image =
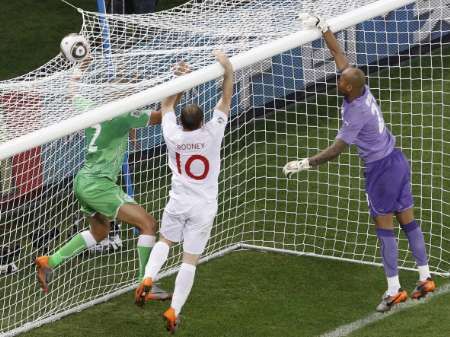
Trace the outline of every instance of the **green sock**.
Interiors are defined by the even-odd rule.
[[[72,239],[59,249],[55,253],[49,257],[49,267],[54,268],[59,265],[72,256],[76,255],[87,247],[85,240],[81,234],[76,234]]]
[[[145,270],[150,254],[152,247],[140,246],[138,244],[137,249],[139,261],[139,281],[141,281],[142,280],[144,276]]]

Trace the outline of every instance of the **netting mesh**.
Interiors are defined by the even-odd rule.
[[[96,102],[98,106],[119,98],[138,92],[169,80],[173,77],[172,66],[181,60],[188,62],[193,70],[199,69],[215,62],[211,52],[215,49],[221,49],[231,55],[236,55],[257,46],[300,30],[302,25],[295,19],[302,10],[314,10],[328,17],[339,14],[374,1],[336,1],[331,3],[311,1],[305,2],[295,0],[277,1],[264,0],[254,1],[229,0],[225,1],[193,1],[172,10],[145,15],[111,15],[101,16],[97,13],[83,12],[83,25],[80,33],[89,39],[92,49],[93,61],[83,76],[80,85],[83,94]],[[60,55],[35,71],[21,77],[0,83],[0,97],[4,111],[12,110],[13,114],[3,113],[3,127],[0,133],[0,144],[27,133],[53,124],[78,114],[73,108],[68,94],[68,84],[73,72],[74,67],[66,62]],[[17,111],[22,111],[27,117],[26,121],[17,121]],[[31,106],[23,103],[31,96],[39,103]],[[129,86],[110,84],[116,79],[130,83]]]
[[[339,126],[341,98],[336,95],[335,65],[322,41],[318,40],[237,71],[230,123],[223,143],[218,214],[205,257],[242,243],[250,245],[370,263],[380,263],[376,237],[368,215],[361,164],[354,150],[317,170],[311,170],[290,181],[282,177],[280,168],[289,160],[313,155],[333,141]],[[86,228],[72,191],[72,178],[83,164],[85,144],[82,131],[0,161],[0,241],[1,245],[0,308],[0,332],[6,332],[30,322],[36,322],[132,285],[135,281],[137,268],[136,235],[124,225],[112,224],[111,240],[70,260],[55,270],[48,295],[42,296],[35,281],[33,257],[52,252],[74,234]],[[424,231],[432,271],[450,273],[450,167],[450,132],[447,125],[450,115],[450,53],[449,36],[450,32],[448,0],[420,1],[337,34],[352,64],[364,68],[368,76],[368,84],[381,106],[386,123],[397,138],[397,144],[411,161],[416,213]],[[331,18],[374,1],[229,1],[194,1],[169,11],[146,15],[116,15],[100,16],[95,13],[82,12],[84,23],[81,31],[91,42],[93,59],[76,84],[78,93],[100,105],[141,91],[172,79],[172,64],[184,59],[195,71],[213,63],[212,50],[220,48],[232,56],[302,29],[296,18],[301,11],[318,13]],[[22,77],[0,83],[0,143],[69,118],[79,113],[72,107],[69,91],[72,75],[81,71],[58,56],[43,67]],[[120,182],[136,200],[159,220],[168,197],[170,178],[160,127],[137,129],[136,142],[130,142],[128,165],[132,174],[120,176]],[[208,118],[220,95],[220,81],[210,81],[188,91],[181,104],[194,102],[202,106]],[[403,233],[399,233],[400,265],[405,268],[414,268]],[[180,261],[180,246],[175,246],[163,271],[175,267]]]

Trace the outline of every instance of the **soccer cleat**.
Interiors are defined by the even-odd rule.
[[[170,308],[166,310],[163,314],[163,317],[166,322],[166,329],[172,334],[174,334],[180,322],[179,317],[176,316],[175,311],[171,306]]]
[[[135,304],[139,306],[143,306],[145,304],[146,298],[147,295],[150,294],[153,282],[151,278],[144,278],[140,285],[137,288],[135,292]]]
[[[386,312],[390,310],[395,305],[406,301],[408,297],[408,295],[406,291],[401,289],[399,289],[398,293],[392,296],[388,295],[386,293],[383,295],[381,303],[375,309],[379,312]]]
[[[145,299],[146,303],[148,301],[163,301],[168,300],[172,298],[172,293],[166,291],[160,288],[155,284],[153,284],[151,290],[151,292],[146,295]]]
[[[49,257],[47,256],[38,256],[35,261],[36,267],[37,279],[44,293],[48,293],[48,283],[51,270],[48,263],[49,261]]]
[[[415,299],[419,299],[425,297],[428,293],[433,292],[436,288],[435,282],[434,282],[432,278],[428,277],[425,281],[418,281],[416,287],[413,291],[411,295],[411,298]]]

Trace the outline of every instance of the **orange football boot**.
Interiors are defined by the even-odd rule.
[[[35,259],[36,269],[37,279],[43,292],[48,294],[48,279],[50,274],[52,270],[49,265],[49,256],[40,256]]]
[[[153,282],[151,278],[144,278],[142,282],[140,284],[136,289],[135,294],[135,304],[139,306],[143,306],[145,304],[146,298],[147,295],[150,294]]]
[[[408,299],[408,295],[406,291],[402,289],[399,289],[398,293],[394,295],[390,296],[385,293],[383,296],[382,300],[376,309],[379,312],[386,312],[390,310],[395,305],[404,302]]]
[[[166,322],[166,329],[172,334],[174,334],[179,324],[179,318],[176,316],[175,311],[171,306],[170,308],[166,310],[163,314],[163,317]]]
[[[411,298],[415,299],[419,299],[425,297],[428,293],[432,292],[436,289],[436,285],[433,279],[432,278],[428,278],[424,281],[418,281],[416,287],[413,291],[411,295]]]

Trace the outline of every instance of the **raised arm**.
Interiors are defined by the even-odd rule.
[[[307,14],[301,14],[299,17],[302,23],[305,28],[313,28],[315,27],[321,31],[324,39],[335,61],[337,68],[341,71],[349,67],[349,63],[338,42],[334,34],[330,29],[328,24],[325,19],[318,16]]]
[[[70,79],[69,84],[69,94],[72,100],[78,93],[78,83],[80,80],[84,72],[86,71],[90,64],[93,60],[92,56],[89,54],[78,66],[74,68],[73,73]]]
[[[312,157],[288,162],[283,168],[283,173],[289,177],[295,173],[315,167],[332,160],[339,156],[344,151],[348,149],[348,144],[338,137],[332,145]],[[324,19],[319,17],[306,14],[299,16],[305,27],[316,27],[321,30],[324,39],[331,53],[335,60],[337,68],[341,71],[349,67],[349,63],[338,42],[335,36]]]
[[[169,112],[174,111],[176,106],[181,99],[182,95],[183,97],[184,92],[182,92],[168,97],[164,99],[161,103],[161,114],[163,117],[165,113]]]
[[[180,101],[184,93],[185,92],[180,92],[180,93],[172,95],[164,99],[161,103],[161,114],[163,117],[165,113],[176,110],[175,109],[175,108]],[[176,76],[180,76],[191,72],[189,65],[182,61],[177,65],[174,68],[174,73]]]
[[[338,42],[333,32],[329,29],[327,31],[323,32],[323,37],[335,61],[338,70],[342,72],[345,69],[349,67],[349,63]]]
[[[162,120],[162,114],[161,110],[156,110],[158,111],[152,111],[150,117],[149,121],[149,125],[156,125],[161,124]]]
[[[230,110],[233,92],[234,72],[233,67],[229,59],[223,52],[219,51],[214,51],[214,55],[219,63],[221,64],[224,69],[224,75],[222,87],[222,96],[215,108],[228,115]]]

